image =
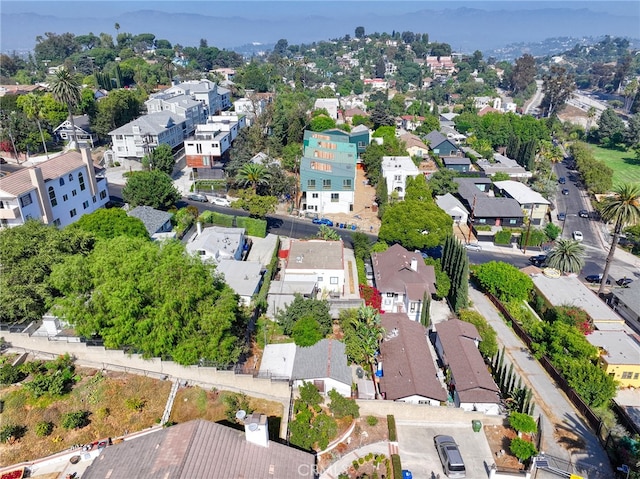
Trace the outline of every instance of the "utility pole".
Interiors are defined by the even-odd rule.
[[[470,243],[472,230],[474,217],[474,213],[476,205],[476,195],[474,195],[471,212],[470,213],[469,226],[469,230],[468,234],[467,243]]]

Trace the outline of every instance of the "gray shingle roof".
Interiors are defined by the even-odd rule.
[[[619,302],[623,304],[631,311],[640,317],[640,281],[635,281],[626,288],[613,288],[612,291],[614,296],[618,298]]]
[[[470,159],[465,157],[443,157],[442,160],[445,165],[470,165],[471,163]]]
[[[476,200],[475,208],[473,212],[475,217],[494,218],[523,218],[524,214],[520,205],[515,199],[509,198],[479,197]]]
[[[301,465],[313,470],[316,458],[311,454],[270,440],[267,448],[248,442],[244,432],[209,421],[198,419],[166,428],[105,448],[81,476],[85,479],[132,478],[159,479],[254,479],[261,478],[298,479]]]
[[[436,147],[443,142],[447,140],[447,137],[442,134],[438,131],[435,130],[426,135],[425,139],[429,142],[429,146],[432,148]]]
[[[143,222],[150,236],[156,233],[170,220],[173,215],[170,213],[158,210],[148,206],[138,206],[128,212],[128,215],[139,219]]]
[[[372,253],[372,263],[376,287],[383,293],[391,292],[407,294],[410,300],[422,300],[425,292],[431,294],[435,293],[435,272],[433,266],[426,265],[420,253],[411,253],[399,244],[394,244],[383,253]],[[416,272],[411,267],[412,259],[416,259]]]
[[[294,368],[293,367],[292,379],[296,380],[320,378],[328,377],[349,385],[352,383],[352,378],[351,371],[348,364],[345,347],[344,343],[333,339],[323,339],[314,345],[309,347],[298,347],[296,352]]]
[[[148,134],[157,135],[163,132],[167,129],[179,123],[182,123],[184,120],[178,117],[173,113],[164,111],[144,115],[110,132],[109,135],[129,135],[133,134],[133,126],[139,126],[142,134]]]

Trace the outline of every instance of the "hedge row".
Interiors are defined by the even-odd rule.
[[[224,214],[212,211],[205,211],[199,216],[198,220],[206,224],[211,224],[219,226],[244,228],[248,236],[254,236],[262,238],[266,237],[267,231],[267,224],[266,220],[257,219],[243,216],[237,216]]]

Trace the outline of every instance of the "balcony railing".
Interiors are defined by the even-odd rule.
[[[7,208],[0,208],[0,219],[15,219],[19,217],[19,208],[20,207],[16,206],[15,207]]]

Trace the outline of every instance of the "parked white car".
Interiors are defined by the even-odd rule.
[[[211,199],[211,203],[218,206],[229,207],[231,203],[230,202],[230,201],[225,198],[217,197],[212,197]]]
[[[468,250],[475,251],[481,251],[482,249],[481,245],[478,243],[466,243],[465,246]]]
[[[581,231],[574,231],[573,234],[573,239],[576,241],[583,241],[583,235]]]

